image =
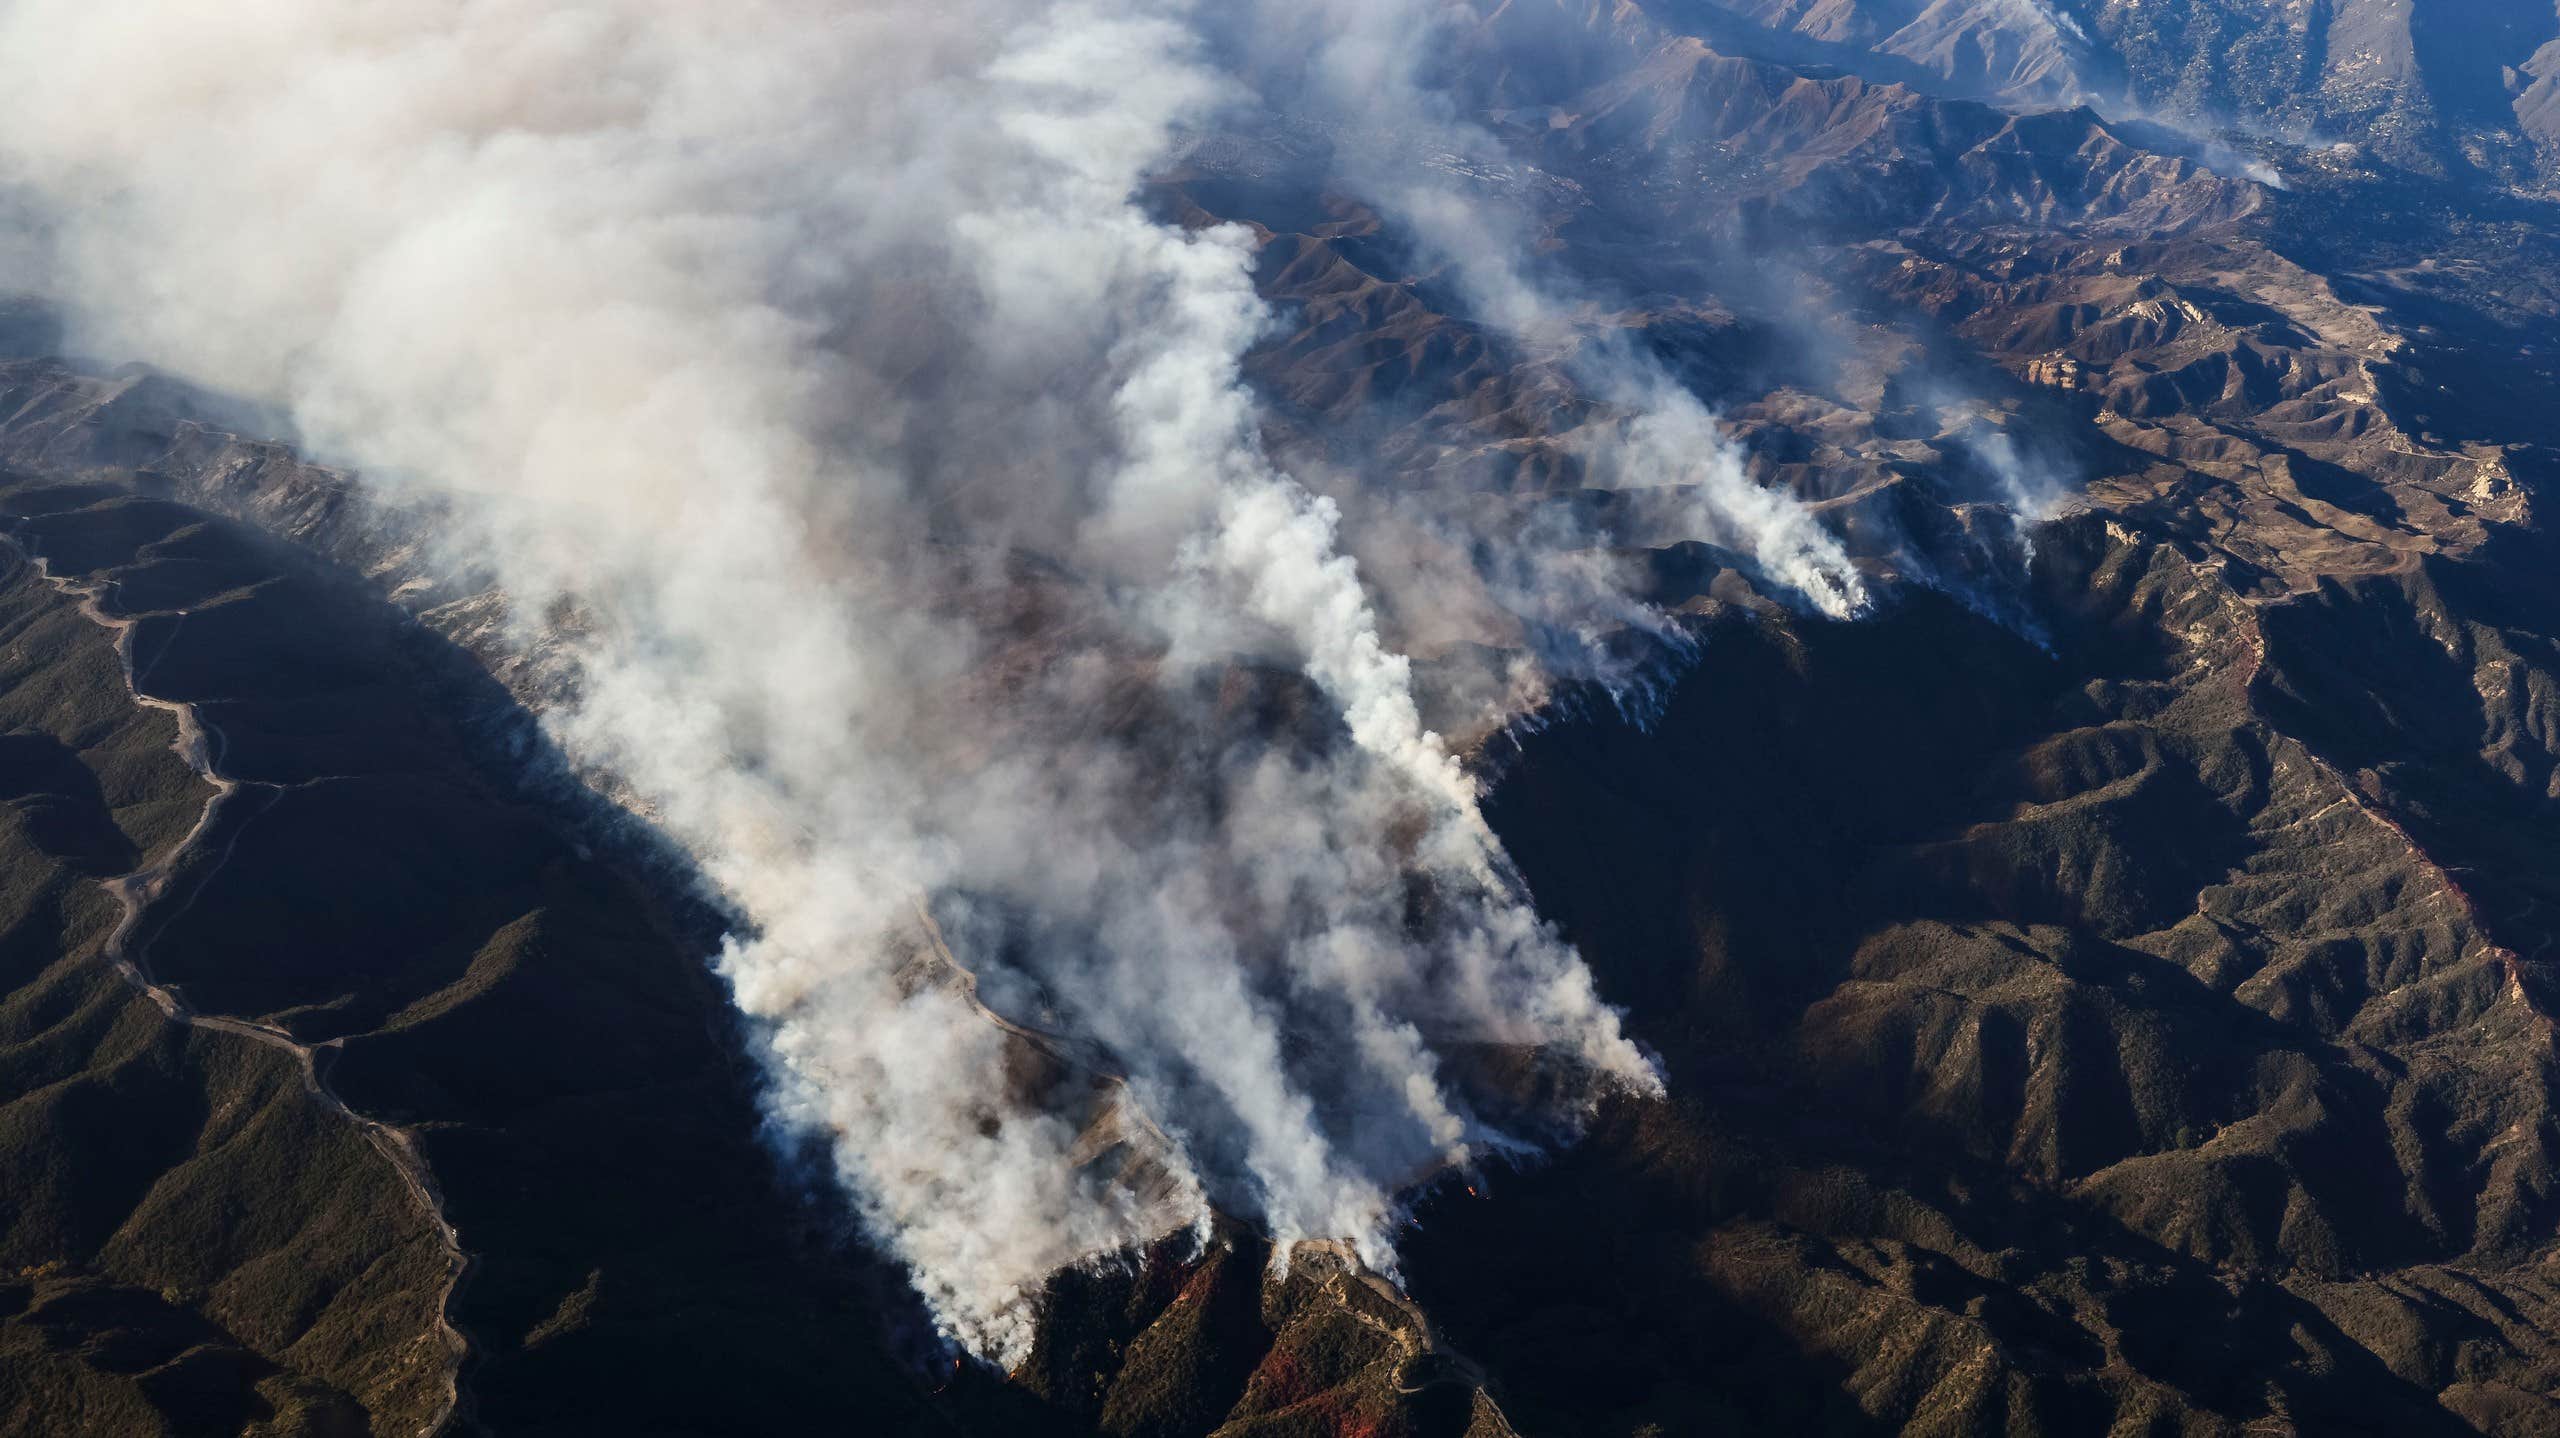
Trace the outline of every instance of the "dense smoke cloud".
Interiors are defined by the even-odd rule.
[[[1538,1049],[1590,1086],[1656,1082],[1576,957],[1530,909],[1341,543],[1339,510],[1273,468],[1238,364],[1265,328],[1246,231],[1171,227],[1133,199],[1175,132],[1237,97],[1180,0],[513,4],[500,0],[276,0],[249,7],[13,0],[0,15],[0,154],[55,227],[54,284],[90,353],[137,357],[286,408],[314,453],[453,500],[456,563],[485,566],[523,617],[575,603],[573,696],[546,717],[571,751],[686,847],[744,923],[721,964],[767,1045],[777,1117],[826,1141],[867,1219],[960,1342],[1011,1357],[1028,1341],[1023,1299],[1050,1270],[1233,1211],[1288,1239],[1341,1238],[1386,1269],[1400,1188],[1559,1116],[1514,1111],[1473,1072],[1488,1045]],[[1685,390],[1613,359],[1632,417],[1622,466],[1669,466],[1696,519],[1832,609],[1858,600],[1838,547],[1788,502],[1752,489]],[[1020,1043],[929,961],[938,931],[1007,1018],[1076,1037],[1050,1044],[1085,1075],[1023,1079]],[[1478,298],[1528,329],[1559,309],[1490,251],[1466,259]],[[1597,580],[1534,602],[1633,606]]]

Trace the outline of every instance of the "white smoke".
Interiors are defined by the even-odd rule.
[[[1343,179],[1401,223],[1429,262],[1446,270],[1472,316],[1536,353],[1548,354],[1610,417],[1574,439],[1591,484],[1619,495],[1614,532],[1586,534],[1581,545],[1539,542],[1516,556],[1533,581],[1506,593],[1509,602],[1549,623],[1570,622],[1570,613],[1606,613],[1615,624],[1671,631],[1622,597],[1612,577],[1587,563],[1589,547],[1611,541],[1655,547],[1686,541],[1713,542],[1744,554],[1787,596],[1823,613],[1845,618],[1868,605],[1867,588],[1838,540],[1793,498],[1756,484],[1709,409],[1590,295],[1533,261],[1539,246],[1532,215],[1478,178],[1515,165],[1499,139],[1462,116],[1457,101],[1427,78],[1439,58],[1468,43],[1475,12],[1426,0],[1312,0],[1257,7],[1252,47],[1300,57],[1295,78],[1304,102],[1339,120],[1348,139],[1336,155]],[[1536,69],[1547,57],[1520,56],[1519,69]]]
[[[2064,35],[2084,46],[2094,44],[2092,37],[2078,18],[2046,0],[2004,0],[2002,8],[2023,23],[2041,26],[2060,35]]]
[[[577,601],[577,699],[546,719],[580,760],[616,777],[749,922],[721,959],[740,1005],[766,1033],[776,1116],[826,1140],[862,1210],[957,1340],[1011,1358],[1029,1341],[1025,1299],[1052,1270],[1233,1210],[1295,1238],[1344,1238],[1385,1269],[1402,1186],[1507,1138],[1464,1067],[1481,1045],[1537,1047],[1620,1085],[1657,1082],[1576,957],[1531,911],[1337,539],[1338,512],[1271,467],[1237,365],[1265,325],[1244,230],[1170,228],[1132,202],[1177,124],[1198,124],[1239,87],[1206,63],[1184,0],[959,0],[865,7],[834,0],[375,0],[0,4],[0,158],[53,224],[55,284],[91,353],[137,357],[289,408],[314,451],[462,501],[455,551],[496,572],[521,616]],[[1749,486],[1694,397],[1613,360],[1632,417],[1618,465],[1699,499],[1695,520],[1831,610],[1858,603],[1857,578],[1801,509]],[[1010,1038],[954,982],[919,979],[921,896],[1011,1019],[1043,1011],[1126,1079],[1125,1099],[1008,1083]],[[1478,292],[1536,294],[1491,254],[1469,258]],[[1534,297],[1508,321],[1530,330],[1562,315]],[[1152,1149],[1150,1177],[1105,1159]]]

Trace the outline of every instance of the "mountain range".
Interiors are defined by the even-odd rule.
[[[2534,0],[1506,0],[1452,20],[1440,80],[1507,161],[1448,160],[1443,182],[1515,209],[1574,298],[1565,324],[1531,335],[1491,322],[1453,267],[1347,176],[1396,140],[1259,104],[1187,134],[1142,201],[1186,231],[1238,226],[1274,323],[1242,361],[1269,453],[1338,498],[1364,568],[1404,562],[1360,516],[1411,507],[1485,534],[1572,515],[1682,637],[1632,704],[1566,681],[1527,719],[1486,722],[1484,700],[1536,637],[1491,601],[1380,599],[1526,890],[1661,1068],[1664,1096],[1612,1092],[1568,1142],[1426,1181],[1391,1275],[1339,1244],[1276,1245],[1245,1215],[1048,1280],[1028,1356],[1008,1368],[954,1353],[814,1150],[767,1124],[754,1033],[707,964],[727,922],[680,853],[551,747],[559,671],[510,639],[502,588],[431,564],[434,504],[383,497],[205,382],[87,361],[33,302],[0,322],[0,800],[0,1427],[32,1435],[966,1433],[1248,1438],[1761,1433],[2560,1433],[2560,547],[2537,501],[2560,476],[2560,11]],[[1587,362],[1636,353],[1712,406],[1754,485],[1802,504],[1881,598],[1853,619],[1812,612],[1737,548],[1655,529],[1650,497],[1600,464],[1627,418]],[[1110,1057],[980,981],[921,909],[903,982],[964,992],[1007,1035],[1006,1084],[1070,1114],[1091,1161],[1143,1190],[1172,1142],[1130,1100]],[[956,681],[1003,693],[1082,621],[1095,586],[1033,552],[1005,582],[1007,644]],[[1238,665],[1227,703],[1265,729],[1320,728],[1301,686]],[[1495,1084],[1541,1082],[1515,1055],[1487,1054]]]

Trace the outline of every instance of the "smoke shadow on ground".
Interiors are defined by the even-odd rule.
[[[923,1375],[947,1360],[906,1277],[867,1248],[832,1172],[767,1137],[752,1039],[705,961],[733,920],[700,900],[705,887],[679,850],[582,783],[524,706],[472,655],[385,600],[367,577],[192,505],[165,475],[105,472],[76,489],[14,473],[0,497],[17,530],[111,586],[152,634],[146,689],[185,694],[229,748],[277,788],[274,803],[242,807],[241,833],[214,853],[263,852],[265,860],[197,866],[185,918],[153,937],[153,956],[205,1009],[290,1027],[326,1044],[329,1082],[358,1113],[413,1129],[472,1265],[449,1310],[472,1346],[461,1380],[477,1424],[504,1433],[571,1421],[610,1428],[779,1431],[850,1411],[878,1412],[895,1428],[928,1421]],[[415,901],[386,909],[362,872],[400,872]],[[416,949],[420,920],[447,937]]]

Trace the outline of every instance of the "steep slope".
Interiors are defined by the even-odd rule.
[[[1531,738],[1502,794],[1501,821],[1527,872],[1685,1078],[1675,1110],[1628,1115],[1556,1167],[1497,1186],[1493,1204],[1430,1214],[1415,1277],[1422,1300],[1452,1314],[1578,1315],[1572,1354],[1645,1351],[1603,1409],[1550,1339],[1497,1320],[1466,1336],[1506,1378],[1521,1421],[1562,1433],[1676,1429],[1718,1415],[1768,1432],[1821,1418],[1936,1431],[2067,1431],[2170,1419],[2191,1432],[2274,1422],[2308,1431],[2458,1431],[2456,1417],[2515,1432],[2547,1419],[2548,1337],[2525,1314],[2544,1304],[2554,1196],[2550,1001],[2528,931],[2550,856],[2430,844],[2352,760],[2286,696],[2292,667],[2338,651],[2294,628],[2299,599],[2245,600],[2177,545],[2095,518],[2038,535],[2053,653],[1931,605],[1866,629],[1774,638],[1732,625],[1649,734],[1600,720]],[[1513,1280],[1465,1257],[1509,1223],[1587,1235]],[[2346,608],[2396,612],[2395,585]],[[1787,1393],[1808,1381],[1835,1409]]]

